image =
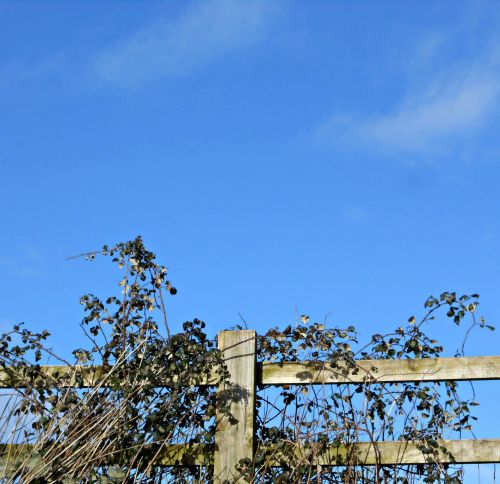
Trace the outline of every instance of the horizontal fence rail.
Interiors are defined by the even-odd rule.
[[[459,381],[468,380],[495,380],[500,379],[500,355],[491,357],[430,358],[399,360],[355,360],[355,369],[339,363],[340,368],[333,368],[326,364],[320,366],[309,363],[263,363],[259,364],[260,372],[258,383],[266,385],[295,384],[331,384],[354,383],[384,383],[455,380]]]
[[[482,356],[480,357],[429,358],[400,360],[356,360],[356,370],[340,363],[340,368],[331,368],[328,363],[322,364],[304,362],[284,363],[275,363],[263,362],[256,363],[255,383],[259,385],[282,385],[286,384],[303,385],[339,384],[351,383],[356,384],[362,383],[366,384],[429,381],[445,381],[450,380],[461,381],[500,380],[500,356]],[[71,367],[55,365],[51,366],[40,366],[39,373],[45,377],[53,377],[55,382],[57,378],[67,376],[69,380],[67,386],[76,386],[80,380],[82,387],[92,387],[98,384],[106,384],[105,378],[110,370],[105,371],[99,366],[79,366]],[[7,368],[0,370],[0,388],[23,388],[26,380],[22,372]],[[216,385],[216,376],[203,381],[192,384],[202,385]],[[165,386],[173,383],[166,381]]]
[[[304,458],[322,466],[341,466],[348,462],[360,465],[385,465],[418,464],[427,462],[426,454],[421,452],[426,443],[402,441],[380,441],[376,442],[365,442],[349,445],[344,444],[327,446],[322,452],[312,453],[314,457],[311,459],[311,448],[296,446],[290,444],[282,446],[272,446],[264,450],[266,464],[272,467],[280,467],[284,461],[289,461],[292,453],[298,459]],[[439,450],[437,458],[440,463],[448,464],[495,463],[500,461],[500,439],[464,439],[460,440],[436,440],[436,446],[445,448],[447,452]],[[165,466],[210,465],[214,463],[215,449],[213,445],[194,444],[190,445],[174,444],[160,447],[152,445],[144,447],[144,455],[155,455],[152,459],[154,465]],[[11,465],[30,457],[33,459],[33,467],[41,463],[34,457],[32,446],[21,444],[4,444],[0,449],[3,455],[9,454],[9,461]],[[1,457],[0,462],[0,468],[5,467],[6,457]]]
[[[318,454],[314,462],[323,466],[341,466],[348,462],[360,465],[385,465],[408,464],[419,464],[429,462],[427,454],[421,451],[426,447],[424,443],[401,441],[381,441],[377,442],[363,442],[351,445],[327,446],[326,450]],[[449,463],[463,464],[474,463],[494,463],[500,461],[500,439],[464,440],[446,440],[436,441],[437,446],[447,450],[438,450],[436,455],[431,462]],[[290,451],[283,452],[280,447],[274,453],[272,449],[265,450],[271,466],[278,466],[286,459],[290,459]],[[293,448],[298,459],[304,453],[304,449],[297,446]]]
[[[218,419],[214,446],[200,445],[170,445],[153,448],[155,465],[171,466],[178,465],[202,465],[213,464],[216,481],[234,481],[236,467],[241,459],[253,459],[256,451],[264,452],[266,465],[279,467],[290,458],[290,451],[299,459],[303,458],[322,466],[340,466],[353,463],[365,465],[419,464],[429,462],[429,451],[423,443],[415,441],[360,442],[355,444],[331,444],[319,451],[308,445],[287,444],[261,449],[255,449],[256,385],[283,385],[372,384],[381,383],[492,380],[500,380],[500,356],[443,358],[430,358],[395,360],[361,360],[318,364],[309,362],[276,363],[256,361],[256,332],[251,330],[219,332],[218,341],[230,376],[230,383],[242,389],[244,396],[238,401],[232,402],[230,411],[237,421],[230,423],[226,416]],[[466,440],[438,440],[433,462],[464,464],[471,463],[500,463],[500,439],[488,439]],[[68,378],[62,386],[92,387],[106,385],[112,369],[86,366],[41,366],[35,369],[43,377],[54,377],[54,384],[60,384],[60,377]],[[0,449],[0,477],[17,461],[27,458],[33,448],[28,445],[4,444]],[[24,370],[3,367],[0,371],[0,388],[23,388],[27,381]],[[193,385],[215,385],[217,380],[214,376],[201,381],[194,377]],[[39,458],[32,458],[34,466],[43,466]],[[174,381],[165,381],[164,385],[169,387]]]

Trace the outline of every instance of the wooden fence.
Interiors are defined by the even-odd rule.
[[[201,445],[188,448],[178,445],[168,446],[156,459],[158,465],[200,464],[213,463],[216,480],[233,482],[235,469],[241,459],[253,459],[255,449],[256,385],[312,385],[358,383],[432,382],[450,380],[500,380],[500,356],[481,357],[437,358],[406,360],[357,360],[357,369],[321,367],[304,362],[290,363],[257,363],[256,358],[256,334],[254,330],[220,331],[218,341],[230,374],[231,383],[238,386],[244,396],[238,401],[231,403],[231,415],[238,421],[235,425],[222,415],[217,426],[214,449]],[[368,465],[409,464],[426,463],[426,456],[415,442],[393,441],[389,442],[369,442],[343,446],[331,445],[319,458],[318,465],[339,465],[348,455],[351,463],[354,455],[356,463]],[[471,463],[500,463],[500,439],[481,439],[463,440],[444,440],[439,443],[448,451],[439,455],[440,462],[464,464]],[[91,386],[100,379],[100,369],[81,367],[81,371],[86,385]],[[0,387],[11,387],[13,377],[6,369],[0,372]],[[278,467],[280,460],[280,451],[270,449],[267,462]],[[64,373],[65,367],[42,367],[45,373]],[[213,385],[210,377],[203,385]]]

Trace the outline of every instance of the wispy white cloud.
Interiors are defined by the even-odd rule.
[[[176,18],[162,18],[138,31],[131,36],[103,50],[96,58],[94,68],[100,81],[126,86],[133,86],[168,76],[182,76],[190,73],[201,66],[218,59],[229,53],[253,44],[261,38],[275,10],[276,2],[261,0],[198,0],[191,4]]]
[[[473,79],[440,87],[429,95],[420,95],[406,100],[404,104],[397,112],[377,118],[361,126],[361,133],[366,139],[390,148],[414,150],[424,150],[430,148],[436,141],[452,135],[459,135],[468,130],[478,127],[490,114],[498,99],[500,85],[498,80],[491,79]]]
[[[335,113],[319,130],[319,136],[323,139],[363,149],[375,149],[385,153],[405,153],[424,154],[441,152],[451,146],[450,141],[475,133],[487,124],[497,111],[500,104],[500,64],[495,51],[491,53],[480,62],[455,68],[449,63],[440,70],[429,75],[421,88],[412,87],[396,105],[396,108],[388,112],[355,116],[343,113]],[[440,39],[429,43],[425,49],[424,59],[439,46]]]

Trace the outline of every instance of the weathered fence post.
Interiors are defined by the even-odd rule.
[[[231,423],[227,417],[219,416],[215,440],[216,445],[214,467],[214,474],[215,482],[236,482],[238,474],[236,467],[242,458],[253,460],[254,443],[256,364],[256,332],[252,330],[242,330],[240,331],[221,331],[218,335],[218,341],[219,349],[223,352],[226,365],[230,375],[230,381],[234,388],[236,397],[231,403],[230,408],[231,416],[237,420]]]

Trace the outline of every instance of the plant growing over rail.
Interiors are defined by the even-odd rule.
[[[206,482],[214,480],[212,454],[217,418],[229,415],[229,401],[241,397],[237,388],[232,388],[216,340],[208,336],[200,319],[184,323],[182,332],[171,334],[166,315],[166,298],[176,293],[164,266],[155,263],[155,255],[145,248],[140,238],[84,255],[92,261],[98,254],[112,259],[122,272],[121,294],[102,299],[89,293],[80,299],[85,314],[81,326],[89,344],[74,351],[74,362],[58,357],[47,344],[48,332],[34,333],[19,324],[0,339],[0,363],[3,386],[13,385],[12,393],[3,396],[1,473],[6,481],[15,482],[178,482]],[[461,482],[461,468],[440,464],[436,441],[449,431],[459,432],[470,428],[473,417],[469,410],[476,402],[460,399],[455,381],[432,384],[349,384],[308,387],[261,388],[258,395],[257,447],[254,460],[240,463],[241,481],[258,482],[412,482],[422,479],[426,482]],[[484,320],[475,318],[479,295],[461,296],[447,292],[426,302],[426,314],[418,323],[415,317],[389,335],[375,334],[366,345],[359,345],[355,328],[328,328],[303,316],[299,322],[282,330],[275,328],[258,338],[258,358],[263,361],[291,362],[307,359],[314,364],[355,370],[357,360],[433,358],[441,355],[442,347],[424,333],[424,325],[442,311],[458,325],[469,317],[472,327],[485,325]],[[342,444],[399,439],[414,440],[428,457],[428,464],[413,466],[362,466],[350,455],[323,468],[316,463],[328,442]],[[181,467],[164,467],[161,459],[178,444],[182,446]],[[64,365],[66,369],[44,370],[39,363],[47,357]],[[267,457],[271,451],[282,459],[281,468],[269,467]],[[200,456],[197,450],[201,444],[208,451]],[[208,380],[215,386],[200,385]],[[226,389],[217,393],[217,385]]]
[[[0,364],[8,376],[16,379],[19,388],[4,405],[3,442],[34,444],[27,454],[23,448],[9,447],[7,471],[13,470],[12,479],[30,482],[42,476],[49,482],[77,479],[102,482],[127,480],[164,479],[173,474],[180,479],[188,476],[203,479],[207,470],[190,468],[172,471],[154,465],[155,459],[167,444],[213,443],[217,395],[214,387],[196,387],[196,383],[214,375],[216,384],[226,380],[224,366],[214,341],[206,336],[203,322],[196,320],[184,323],[184,332],[170,335],[165,308],[167,294],[175,294],[176,290],[167,278],[166,268],[156,263],[154,254],[145,248],[141,238],[132,241],[102,248],[101,254],[111,258],[124,273],[120,281],[121,294],[102,299],[92,294],[84,295],[80,300],[85,314],[81,326],[90,343],[88,347],[75,349],[75,362],[58,359],[69,368],[66,372],[45,374],[39,365],[45,354],[57,359],[45,342],[50,333],[35,334],[19,325],[3,336],[0,345]],[[99,365],[100,371],[94,387],[88,389],[79,365]],[[92,260],[96,254],[91,252],[85,257]],[[216,408],[222,412],[220,401]],[[79,388],[69,387],[73,382]]]
[[[463,472],[461,466],[451,466],[440,463],[440,453],[447,450],[439,447],[438,442],[446,434],[471,430],[474,417],[469,410],[478,402],[461,398],[456,381],[432,382],[372,383],[368,377],[366,383],[314,386],[298,385],[277,390],[263,387],[258,396],[260,411],[258,415],[258,448],[253,466],[260,482],[331,482],[335,483],[358,482],[368,483],[397,482],[460,482]],[[322,324],[310,322],[304,314],[293,328],[290,324],[284,329],[274,328],[258,338],[259,358],[263,361],[293,362],[306,361],[320,369],[326,366],[345,374],[360,372],[355,360],[373,360],[373,369],[376,373],[376,360],[434,358],[441,355],[443,347],[424,333],[423,326],[443,311],[459,326],[467,317],[471,321],[465,336],[476,326],[494,328],[475,316],[479,294],[458,296],[446,291],[437,298],[431,296],[425,303],[426,313],[419,321],[412,315],[405,326],[400,326],[388,334],[374,334],[366,345],[359,344],[356,329],[352,325],[344,329],[329,328]],[[321,455],[325,462],[328,448],[331,444],[348,447],[361,442],[399,441],[414,441],[427,457],[427,464],[402,466],[386,465],[363,466],[355,454],[330,457],[329,467],[315,465]],[[279,468],[266,465],[270,447],[280,456],[283,465]]]

